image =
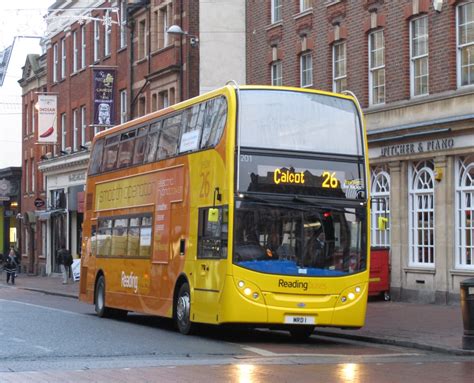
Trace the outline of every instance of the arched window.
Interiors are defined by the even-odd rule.
[[[435,250],[434,246],[435,242],[434,233],[435,222],[434,211],[434,166],[433,161],[421,161],[417,163],[411,163],[409,167],[409,237],[410,255],[409,264],[412,266],[425,266],[434,267],[435,257]]]
[[[371,195],[372,199],[371,212],[371,247],[390,247],[390,206],[389,202],[390,192],[390,174],[383,168],[374,168],[371,173],[372,177]],[[383,217],[388,218],[388,225],[385,231],[378,228],[378,217]]]
[[[472,218],[474,214],[474,205],[473,201],[474,195],[474,155],[467,157],[461,157],[457,159],[456,174],[456,228],[456,244],[455,267],[474,270],[474,237],[474,225]]]

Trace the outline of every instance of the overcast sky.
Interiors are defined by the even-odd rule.
[[[25,0],[3,1],[0,1],[0,51],[13,43],[14,36],[25,35],[30,35],[41,36],[45,30],[45,24],[43,18],[47,11],[47,8],[55,2],[52,0]]]

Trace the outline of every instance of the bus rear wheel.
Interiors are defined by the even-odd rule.
[[[316,326],[309,326],[305,325],[307,326],[296,326],[289,329],[289,331],[293,339],[298,341],[302,341],[307,339],[313,334],[315,327]]]
[[[176,299],[174,306],[175,306],[175,313],[174,317],[176,326],[180,333],[186,335],[192,333],[194,326],[192,322],[191,323],[190,312],[191,304],[189,284],[186,282],[180,286]]]
[[[105,305],[105,278],[102,274],[97,281],[95,291],[95,310],[97,315],[102,318],[108,317],[112,317],[112,310]]]

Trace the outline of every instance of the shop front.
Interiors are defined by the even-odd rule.
[[[47,201],[45,209],[37,210],[36,213],[39,221],[45,229],[45,233],[43,246],[45,256],[46,274],[59,273],[60,269],[57,260],[58,250],[64,247],[70,250],[74,258],[80,258],[82,232],[83,210],[82,205],[86,176],[86,170],[89,153],[88,151],[71,154],[68,159],[62,158],[43,161],[39,167],[45,178]]]
[[[384,232],[377,230],[375,224],[384,209],[378,204],[372,210],[372,247],[389,249],[390,259],[390,292],[393,299],[398,300],[429,303],[447,303],[459,300],[459,285],[463,279],[474,276],[474,224],[471,219],[474,213],[474,116],[471,109],[474,102],[473,95],[463,95],[456,98],[434,99],[429,102],[408,105],[367,115],[369,130],[369,154],[372,172],[372,196],[384,199],[389,219],[389,229]]]

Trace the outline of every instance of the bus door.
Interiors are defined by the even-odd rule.
[[[228,208],[227,206],[212,208],[208,207],[199,209],[198,237],[197,260],[196,258],[194,277],[194,303],[193,312],[195,316],[193,319],[212,323],[218,321],[217,315],[219,299],[223,288],[226,272],[226,266],[228,235]]]

